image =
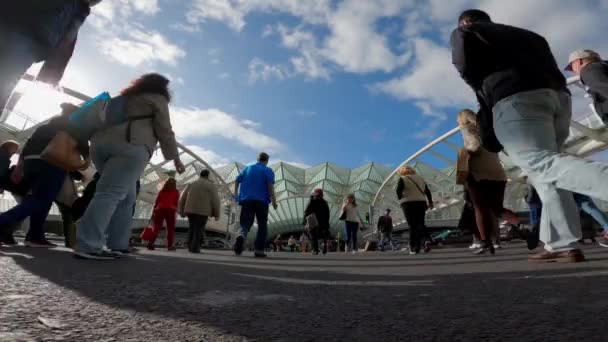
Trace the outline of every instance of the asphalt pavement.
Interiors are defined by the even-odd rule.
[[[91,261],[74,259],[68,249],[43,250],[20,247],[0,247],[0,342],[15,341],[146,341],[509,341],[608,341],[603,332],[608,314],[608,250],[588,245],[583,248],[589,261],[578,264],[528,264],[524,244],[511,244],[494,255],[473,256],[466,248],[437,249],[428,254],[411,255],[401,252],[314,255],[295,253],[271,253],[267,259],[254,259],[249,252],[238,258],[226,251],[205,251],[198,256],[184,252],[146,251],[114,261]]]

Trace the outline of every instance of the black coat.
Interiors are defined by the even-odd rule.
[[[500,100],[517,93],[546,88],[568,92],[565,79],[546,40],[541,36],[533,32],[516,27],[493,23],[476,23],[471,25],[460,27],[453,31],[451,39],[453,63],[462,77],[484,101],[486,106],[491,109]]]
[[[582,69],[581,76],[581,80],[584,85],[588,87],[587,91],[591,96],[593,100],[595,109],[596,111],[605,122],[608,121],[608,61],[598,62],[589,64]]]
[[[311,198],[311,199],[305,210],[304,217],[314,213],[315,214],[319,224],[319,229],[325,230],[329,230],[330,226],[330,211],[328,203],[323,199],[315,199]]]

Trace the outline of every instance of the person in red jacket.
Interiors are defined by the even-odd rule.
[[[153,213],[154,233],[154,239],[148,242],[148,249],[153,250],[155,241],[164,223],[166,222],[167,228],[167,247],[169,251],[175,251],[174,242],[177,210],[180,195],[174,178],[170,178],[165,183],[156,200]]]

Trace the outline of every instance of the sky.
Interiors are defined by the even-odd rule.
[[[94,10],[81,31],[76,51],[61,84],[92,96],[106,90],[115,94],[144,72],[158,72],[169,76],[174,97],[171,104],[172,122],[179,141],[192,149],[214,167],[235,161],[246,163],[253,161],[259,151],[269,151],[272,161],[282,160],[301,166],[312,166],[328,161],[351,169],[369,161],[396,166],[436,137],[455,127],[456,112],[465,107],[475,108],[474,98],[451,64],[448,41],[460,12],[468,7],[487,10],[495,21],[531,29],[547,37],[561,66],[572,49],[592,48],[608,56],[605,34],[608,30],[608,0],[563,1],[559,0],[273,0],[103,0]]]

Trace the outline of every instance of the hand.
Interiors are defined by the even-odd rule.
[[[434,205],[435,204],[431,203],[429,205],[429,210],[433,210],[434,209]]]
[[[90,167],[91,163],[90,159],[85,159],[82,164],[77,170],[84,171]]]
[[[175,159],[174,160],[174,164],[175,168],[178,173],[179,174],[183,174],[185,171],[185,167],[183,163],[179,157]]]
[[[275,202],[273,202],[272,205],[275,210],[277,210],[278,206],[279,205]]]

